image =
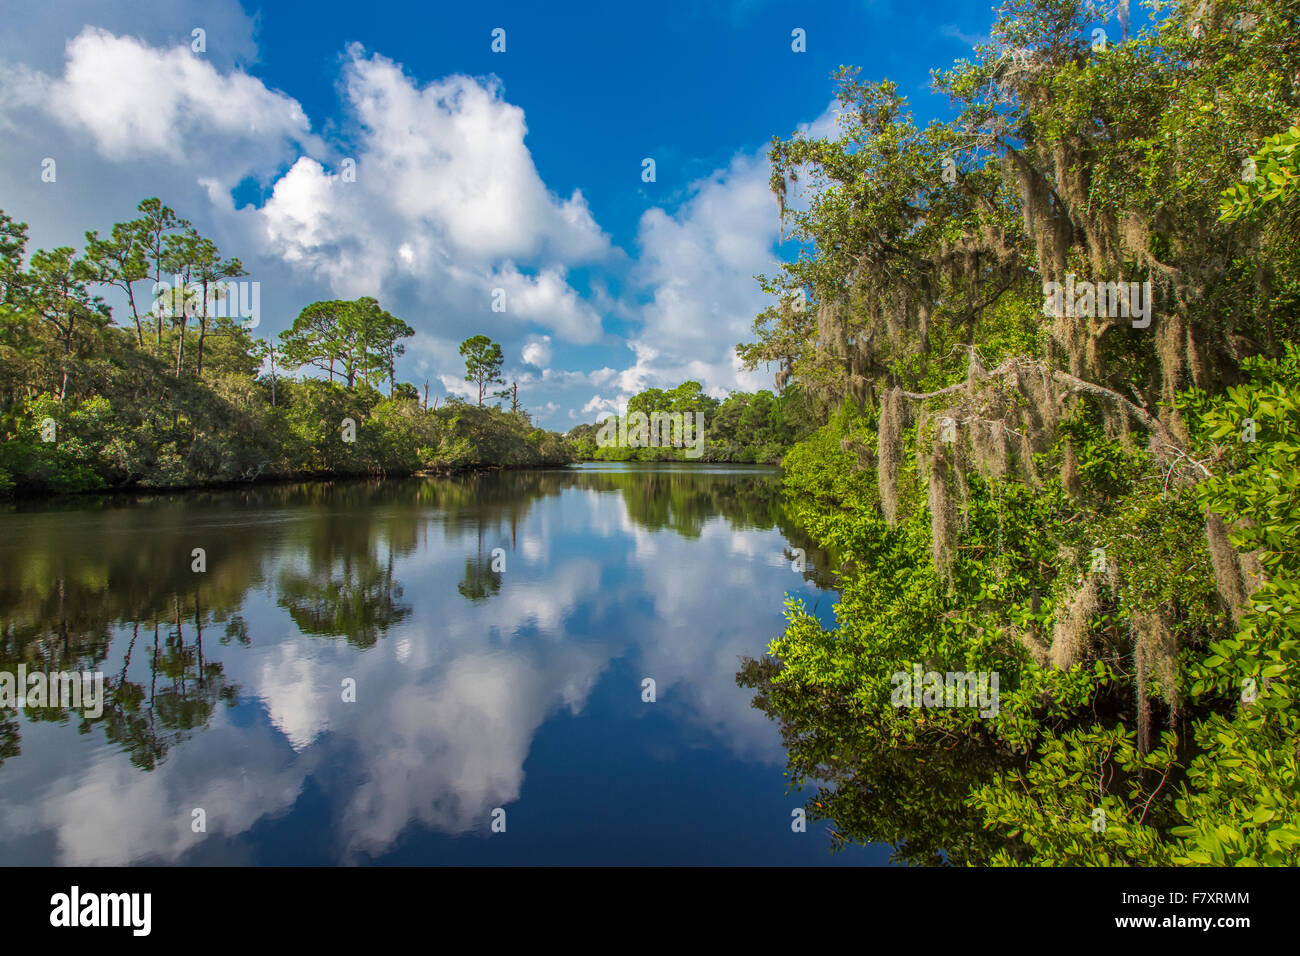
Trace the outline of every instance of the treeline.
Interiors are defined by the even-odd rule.
[[[139,218],[112,226],[108,239],[87,231],[84,250],[65,247],[26,254],[27,226],[0,214],[0,494],[62,492],[132,487],[179,487],[277,477],[373,474],[401,475],[425,469],[562,464],[573,460],[573,451],[561,435],[536,428],[516,400],[509,412],[450,399],[440,409],[412,384],[396,382],[395,363],[413,329],[370,298],[310,303],[276,342],[253,338],[250,330],[260,322],[260,286],[244,281],[245,269],[155,198],[139,203]],[[111,289],[127,304],[119,324],[103,297]],[[314,368],[328,378],[286,378],[285,369]]]
[[[989,41],[934,79],[955,106],[955,119],[917,128],[893,83],[863,83],[851,69],[839,75],[839,132],[824,139],[799,134],[772,144],[773,186],[805,254],[763,285],[779,302],[755,321],[756,340],[739,351],[752,367],[770,362],[817,403],[824,424],[785,458],[793,513],[815,539],[838,545],[847,562],[834,629],[791,602],[788,630],[738,677],[785,729],[792,780],[819,782],[809,815],[833,820],[838,840],[893,843],[899,859],[921,864],[1294,865],[1300,862],[1300,799],[1296,786],[1300,644],[1300,282],[1300,4],[1293,0],[1202,0],[1152,5],[1154,24],[1135,37],[1086,0],[1011,0],[1000,10]],[[1000,709],[987,719],[962,706],[895,705],[893,676],[924,671],[1000,674]],[[805,210],[784,207],[786,187],[797,179],[813,198]]]
[[[581,460],[660,461],[688,460],[741,463],[779,463],[788,449],[815,428],[815,407],[796,384],[778,394],[763,389],[755,393],[733,392],[721,401],[708,395],[698,381],[688,381],[670,390],[650,388],[629,399],[625,414],[577,426],[567,434]],[[690,430],[701,424],[702,437],[689,430],[686,436],[669,435],[670,440],[660,444],[661,433],[649,427],[643,441],[637,439],[638,412],[650,426],[658,414],[691,416]],[[631,436],[631,441],[621,441],[620,436]]]

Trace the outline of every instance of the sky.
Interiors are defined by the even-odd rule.
[[[947,100],[930,91],[930,68],[949,66],[989,32],[994,10],[985,0],[854,0],[845,3],[725,2],[629,4],[266,2],[247,0],[6,0],[0,24],[0,210],[30,225],[30,249],[84,244],[83,232],[133,218],[139,200],[156,195],[242,263],[261,291],[255,336],[276,337],[311,301],[372,295],[415,329],[396,372],[430,395],[476,398],[457,348],[465,338],[482,332],[503,346],[506,375],[539,425],[564,431],[617,409],[642,389],[699,380],[713,396],[772,387],[772,369],[743,370],[733,351],[769,302],[754,279],[797,253],[781,236],[765,151],[772,137],[834,128],[832,73],[842,64],[859,66],[864,80],[892,79],[910,99],[918,123],[949,114]],[[792,50],[794,30],[804,30],[806,51]],[[497,30],[504,31],[504,52],[492,49]],[[42,178],[53,158],[54,182]]]

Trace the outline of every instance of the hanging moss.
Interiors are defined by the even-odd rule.
[[[1090,619],[1099,609],[1099,590],[1096,576],[1090,574],[1083,585],[1071,598],[1064,608],[1058,611],[1054,624],[1051,651],[1052,661],[1058,669],[1067,670],[1081,659],[1091,644]]]
[[[1225,524],[1219,515],[1212,512],[1207,515],[1206,537],[1218,593],[1231,610],[1235,621],[1239,616],[1246,599],[1246,592],[1242,578],[1236,550],[1232,547]]]
[[[951,584],[957,534],[957,523],[948,473],[949,467],[949,453],[942,442],[935,442],[930,462],[929,477],[928,503],[931,516],[931,547],[933,564],[937,573]]]
[[[849,380],[849,392],[850,396],[856,405],[860,408],[864,408],[869,404],[870,388],[867,380],[862,374],[852,374]]]
[[[1245,593],[1248,598],[1265,580],[1265,574],[1259,558],[1260,551],[1256,551],[1240,554],[1239,563]]]
[[[900,388],[896,387],[886,392],[881,404],[881,413],[878,427],[877,464],[878,485],[884,517],[892,525],[897,524],[898,504],[898,475],[902,452],[902,431],[905,426],[906,406]]]
[[[1176,718],[1181,701],[1181,690],[1178,683],[1178,642],[1162,609],[1146,609],[1133,613],[1131,620],[1136,639],[1135,644],[1135,659],[1149,680],[1152,676],[1160,685],[1159,695],[1171,708],[1171,719]]]
[[[864,471],[876,467],[876,460],[870,448],[856,435],[850,435],[841,439],[840,444],[841,450],[853,454],[856,460],[854,467],[854,471]]]
[[[979,474],[987,479],[999,480],[1006,474],[1009,458],[1006,426],[999,420],[977,422],[969,431],[972,457],[974,465]]]
[[[1020,645],[1026,648],[1037,666],[1046,668],[1052,661],[1052,657],[1050,647],[1044,637],[1037,631],[1033,629],[1022,629],[1013,625],[1008,632]]]
[[[1083,489],[1079,473],[1078,461],[1071,442],[1067,441],[1063,453],[1061,471],[1061,483],[1063,488],[1071,498],[1077,501],[1083,498]]]

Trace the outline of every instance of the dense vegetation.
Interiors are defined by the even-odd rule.
[[[1300,4],[1293,0],[1154,3],[1152,26],[1120,43],[1107,6],[1079,0],[1010,0],[999,13],[990,42],[934,79],[955,106],[956,118],[917,129],[894,85],[839,74],[839,135],[775,140],[773,185],[803,253],[764,285],[781,303],[755,320],[756,340],[740,349],[751,367],[770,361],[820,405],[824,426],[785,457],[787,490],[799,521],[816,541],[848,559],[833,630],[791,601],[788,630],[737,678],[784,728],[792,781],[820,781],[809,814],[831,820],[839,841],[891,842],[899,859],[922,864],[1300,864],[1300,717],[1294,706],[1300,611],[1300,275],[1295,238],[1300,234]],[[999,672],[1001,708],[987,719],[970,709],[893,705],[890,676],[917,663],[929,670]],[[1098,312],[1090,282],[1149,282],[1149,323],[1134,297]],[[1052,300],[1053,282],[1079,292],[1070,309]],[[806,189],[807,208],[784,204],[792,182]]]
[[[127,487],[173,487],[274,477],[355,474],[407,474],[424,469],[553,464],[573,461],[573,451],[562,436],[536,428],[515,400],[510,411],[452,400],[430,410],[413,384],[396,382],[395,363],[413,329],[371,299],[312,302],[274,344],[251,336],[259,288],[236,283],[245,270],[155,198],[139,204],[140,218],[113,226],[108,240],[88,231],[83,252],[67,247],[26,253],[26,225],[0,215],[0,492],[68,492]],[[126,302],[127,317],[119,326],[101,294],[111,289]],[[308,368],[328,378],[286,378],[276,368]],[[482,371],[467,362],[470,380]]]
[[[708,395],[698,381],[688,381],[670,390],[650,388],[630,398],[624,415],[615,417],[609,428],[611,438],[619,426],[628,432],[627,419],[639,412],[649,417],[659,413],[702,415],[704,440],[697,445],[677,439],[660,445],[658,431],[648,436],[657,443],[641,445],[602,443],[601,431],[606,421],[576,426],[567,434],[583,460],[636,461],[698,460],[706,462],[779,463],[788,449],[812,430],[814,410],[802,391],[794,384],[778,395],[764,389],[755,393],[733,392],[721,401]]]

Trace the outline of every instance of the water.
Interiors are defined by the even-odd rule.
[[[834,594],[791,568],[791,547],[811,549],[782,514],[777,472],[765,468],[612,464],[448,479],[311,484],[21,506],[0,518],[0,670],[100,670],[115,693],[98,721],[58,708],[0,709],[0,864],[855,864],[884,862],[882,848],[852,848],[832,856],[823,822],[792,832],[792,813],[810,793],[786,793],[781,735],[734,679],[742,656],[759,656],[783,626],[782,601],[788,591],[831,621]],[[644,679],[653,678],[656,700],[645,702]]]

